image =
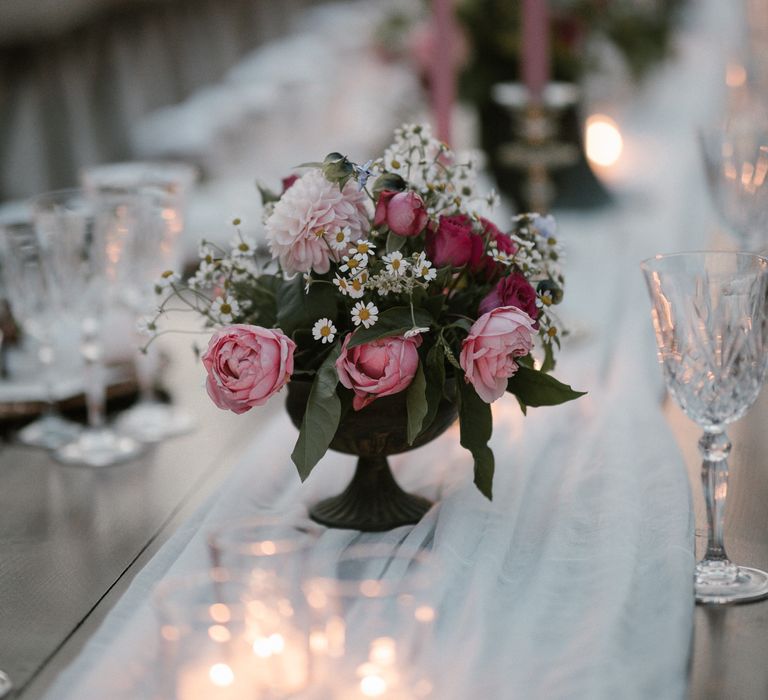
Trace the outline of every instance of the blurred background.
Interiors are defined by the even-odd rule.
[[[0,4],[0,227],[30,222],[29,198],[41,192],[83,184],[87,168],[115,162],[174,162],[189,166],[184,199],[161,211],[177,250],[163,262],[181,267],[196,260],[199,240],[230,241],[232,216],[242,219],[242,233],[263,244],[259,183],[276,191],[295,166],[338,150],[361,164],[381,153],[399,123],[425,121],[458,152],[471,151],[483,167],[485,184],[502,194],[503,217],[516,211],[582,212],[587,217],[632,199],[660,208],[682,182],[670,182],[680,163],[692,163],[685,180],[710,184],[711,225],[716,215],[738,244],[755,249],[766,244],[768,205],[763,188],[768,164],[768,130],[762,96],[768,93],[768,0],[452,0],[3,0]],[[18,329],[5,313],[3,348],[15,342]],[[144,262],[140,268],[148,286],[157,270]],[[18,279],[8,293],[22,310]]]

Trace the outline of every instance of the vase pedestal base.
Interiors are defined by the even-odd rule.
[[[314,521],[331,528],[349,529],[370,532],[386,531],[404,525],[412,525],[418,523],[433,504],[427,499],[404,491],[394,479],[385,456],[376,457],[359,457],[353,479],[341,494],[321,501],[310,508],[309,514]]]

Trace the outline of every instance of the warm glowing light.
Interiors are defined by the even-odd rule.
[[[231,634],[226,626],[220,625],[213,625],[209,627],[208,632],[210,639],[216,642],[223,643],[229,641],[231,638]]]
[[[212,620],[219,623],[225,623],[231,621],[231,612],[227,605],[219,603],[217,603],[210,606],[209,613]]]
[[[273,653],[282,653],[285,648],[285,641],[282,635],[277,633],[273,633],[269,638],[270,645]]]
[[[275,543],[271,541],[265,541],[260,544],[261,553],[270,556],[275,554],[277,550]]]
[[[209,678],[214,685],[221,687],[231,686],[235,679],[234,673],[228,665],[224,663],[218,663],[211,666],[209,670]]]
[[[395,640],[389,637],[380,637],[372,641],[369,657],[371,661],[385,666],[393,664],[396,658],[396,645]]]
[[[435,616],[435,612],[432,607],[423,605],[418,607],[414,612],[414,616],[417,621],[422,622],[430,622],[434,620]]]
[[[616,164],[621,156],[623,149],[623,140],[617,124],[610,117],[600,114],[589,117],[586,124],[585,141],[585,147],[587,158],[593,163],[599,166],[608,167]]]
[[[739,87],[745,84],[747,79],[747,73],[745,67],[739,64],[728,64],[726,71],[726,83],[728,87]]]
[[[171,625],[163,625],[161,628],[161,635],[165,640],[170,641],[178,641],[180,637],[179,632],[177,628]]]
[[[273,652],[272,646],[269,639],[264,637],[258,637],[253,643],[252,647],[255,654],[261,658],[269,658]]]
[[[377,675],[368,675],[361,679],[360,684],[360,689],[363,695],[367,697],[380,697],[386,692],[387,686],[384,679]]]
[[[360,583],[359,588],[362,595],[366,597],[375,597],[380,594],[381,586],[378,581],[372,580],[365,580]]]

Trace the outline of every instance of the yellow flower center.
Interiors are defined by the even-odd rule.
[[[223,303],[220,308],[220,310],[221,314],[226,315],[227,315],[231,314],[232,310],[232,309],[231,305],[227,303]]]
[[[557,335],[557,329],[554,327],[550,327],[547,332],[548,336],[553,337]]]
[[[314,235],[318,238],[320,238],[325,235],[325,230],[322,226],[314,231]]]
[[[357,259],[353,258],[348,261],[348,266],[350,269],[354,269],[358,267],[359,266],[359,262]]]
[[[366,308],[362,308],[359,313],[359,317],[361,321],[369,320],[370,316],[370,311]]]
[[[369,247],[367,243],[359,243],[357,246],[357,251],[362,254],[367,254],[369,250]]]
[[[393,259],[391,263],[393,269],[395,270],[399,269],[400,265],[400,260],[398,259]]]
[[[336,235],[335,238],[338,243],[342,243],[345,239],[345,235],[343,231],[339,230]]]
[[[359,291],[362,289],[362,285],[360,279],[356,279],[352,281],[352,286],[355,291]]]
[[[321,335],[327,338],[330,334],[330,330],[329,326],[323,326],[320,331]]]

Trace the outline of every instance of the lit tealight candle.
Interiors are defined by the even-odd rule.
[[[623,140],[618,126],[614,120],[605,115],[597,114],[589,117],[586,124],[585,141],[586,156],[591,163],[601,168],[609,168],[617,164],[621,157],[623,149]]]

